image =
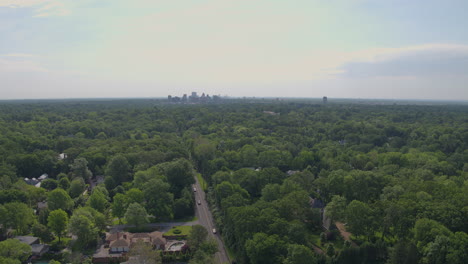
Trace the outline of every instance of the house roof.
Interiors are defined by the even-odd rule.
[[[118,233],[106,233],[106,239],[110,244],[109,246],[113,248],[118,247],[128,247],[132,245],[138,241],[141,240],[146,243],[151,243],[154,245],[165,245],[167,241],[163,236],[163,232],[156,231],[151,233],[130,233],[126,232]]]
[[[148,238],[151,236],[147,233],[133,233],[132,236],[132,238]]]
[[[153,240],[153,244],[157,245],[166,244],[166,240],[163,236],[163,233],[158,231],[157,231],[150,233],[150,237],[151,236]]]
[[[38,237],[28,236],[15,236],[17,237],[13,237],[19,240],[20,242],[30,245],[35,244],[39,242],[39,238]]]
[[[312,208],[318,208],[320,209],[325,208],[325,203],[321,200],[317,198],[318,199],[314,199],[310,198],[309,202]]]
[[[48,245],[42,244],[33,244],[32,246],[31,244],[32,254],[35,255],[39,255],[48,251],[49,247]]]
[[[111,241],[113,241],[117,239],[118,235],[117,233],[106,233],[106,240]]]
[[[37,205],[38,209],[43,209],[47,207],[47,202],[38,202]]]
[[[129,243],[124,239],[119,239],[119,240],[112,242],[110,245],[111,248],[118,247],[128,247],[129,245]]]
[[[167,241],[166,240],[165,238],[161,237],[158,237],[154,238],[152,242],[153,242],[154,245],[165,245]]]

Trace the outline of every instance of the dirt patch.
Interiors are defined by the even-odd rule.
[[[339,222],[335,222],[335,224],[344,240],[347,241],[351,242],[351,243],[353,246],[357,246],[357,244],[353,241],[350,238],[352,234],[350,232],[346,231],[346,229],[343,223]]]
[[[318,254],[324,254],[323,250],[317,246],[316,245],[312,245],[314,252]]]

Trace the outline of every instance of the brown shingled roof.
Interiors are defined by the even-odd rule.
[[[153,240],[153,244],[158,245],[156,244],[162,245],[166,244],[166,240],[163,236],[163,233],[158,231],[157,231],[150,233],[150,237],[151,236]]]
[[[120,240],[115,241],[110,244],[110,247],[128,247],[129,245],[127,241],[123,239],[118,239]]]
[[[132,233],[132,238],[149,238],[150,235],[147,233]]]

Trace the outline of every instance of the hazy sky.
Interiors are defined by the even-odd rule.
[[[144,97],[157,97],[194,92],[235,96],[316,97],[437,99],[468,100],[468,0],[0,0],[0,99],[31,98]]]

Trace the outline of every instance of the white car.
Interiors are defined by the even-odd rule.
[[[199,200],[197,202],[199,206],[201,203],[201,201]]]
[[[213,234],[216,234],[216,229],[214,227],[212,230]]]
[[[198,190],[194,187],[193,190],[195,192]]]

